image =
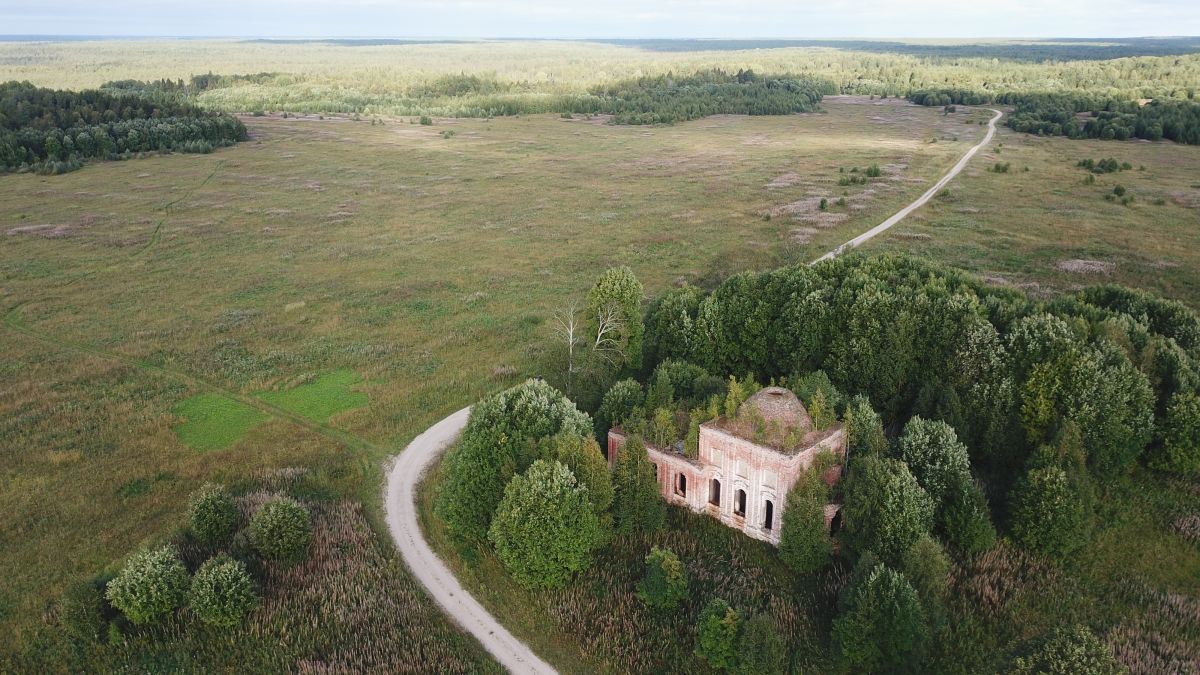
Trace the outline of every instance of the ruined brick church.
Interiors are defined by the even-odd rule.
[[[803,473],[809,470],[819,453],[830,452],[837,460],[837,464],[825,472],[823,478],[830,486],[840,478],[845,459],[846,435],[841,423],[817,430],[808,412],[794,393],[782,387],[766,387],[744,401],[734,420],[721,416],[700,426],[698,454],[695,458],[686,457],[680,443],[670,449],[647,445],[649,459],[654,465],[662,497],[668,501],[714,517],[749,536],[778,545],[784,506],[788,492]],[[621,428],[612,428],[608,435],[608,457],[611,469],[627,436]],[[840,522],[839,505],[830,504],[825,507],[826,526],[835,531]]]

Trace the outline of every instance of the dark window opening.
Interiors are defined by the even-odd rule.
[[[720,505],[720,493],[721,487],[720,482],[716,479],[712,479],[710,486],[710,490],[709,503],[718,506]]]
[[[677,493],[681,496],[686,496],[686,491],[687,487],[686,482],[686,477],[683,473],[678,474],[677,487]]]
[[[657,463],[652,463],[653,471],[656,482],[659,478],[659,467]]]
[[[765,507],[765,515],[763,527],[766,530],[773,530],[773,502],[767,499]]]
[[[734,515],[744,517],[746,509],[746,492],[740,489],[736,491]]]
[[[842,526],[842,515],[840,509],[834,516],[831,521],[830,526],[830,535],[837,534],[840,530]]]

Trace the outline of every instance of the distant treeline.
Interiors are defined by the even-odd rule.
[[[617,124],[655,124],[691,120],[716,114],[778,115],[815,111],[823,95],[836,94],[836,86],[831,82],[793,76],[760,76],[749,70],[741,70],[733,74],[712,70],[685,76],[666,75],[640,78],[594,88],[595,110],[575,110],[571,112],[595,112],[612,114]]]
[[[207,112],[171,90],[170,81],[155,83],[122,82],[105,89],[75,92],[39,88],[27,82],[0,83],[0,170],[34,170],[45,173],[60,173],[78,168],[85,159],[120,159],[147,152],[206,152],[247,139],[247,132],[240,120],[224,114]]]
[[[1060,135],[1072,138],[1089,138],[1109,140],[1123,140],[1134,138],[1153,140],[1167,139],[1186,144],[1200,144],[1200,100],[1153,100],[1143,106],[1140,102],[1078,93],[1008,93],[997,95],[977,91],[945,89],[913,91],[908,97],[913,102],[928,106],[1002,104],[1015,106],[1006,123],[1013,130],[1042,135]]]

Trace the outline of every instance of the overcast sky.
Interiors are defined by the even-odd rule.
[[[0,34],[216,36],[595,37],[1062,37],[1200,35],[1200,0],[542,0],[0,0]]]

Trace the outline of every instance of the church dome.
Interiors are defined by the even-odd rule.
[[[812,430],[813,422],[803,404],[793,392],[786,388],[773,386],[761,389],[745,401],[739,409],[739,416],[746,413],[753,413],[767,422],[779,422],[786,430],[797,429],[806,432]]]

